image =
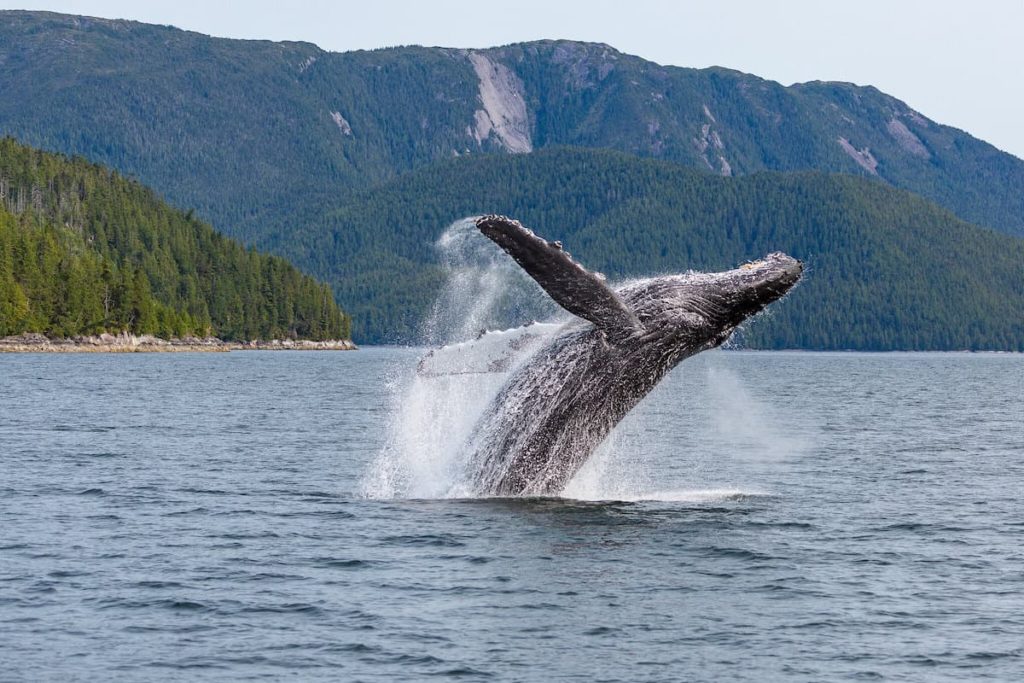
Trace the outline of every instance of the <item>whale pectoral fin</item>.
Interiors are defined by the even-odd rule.
[[[628,309],[616,293],[604,283],[603,279],[573,260],[558,242],[548,242],[514,220],[499,215],[487,215],[477,219],[476,224],[480,231],[507,252],[562,308],[592,323],[603,331],[613,344],[643,331],[643,326],[632,311]]]

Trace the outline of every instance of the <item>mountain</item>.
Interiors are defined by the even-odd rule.
[[[743,344],[755,348],[896,350],[957,349],[1024,350],[1024,240],[966,223],[930,201],[870,178],[815,172],[793,173],[762,172],[735,178],[719,177],[673,164],[609,151],[553,148],[526,155],[473,155],[409,174],[375,189],[364,191],[319,219],[307,222],[271,246],[334,285],[343,301],[351,301],[356,338],[375,341],[411,339],[444,280],[437,252],[430,248],[447,224],[465,216],[496,212],[515,216],[549,240],[561,240],[579,261],[613,280],[657,273],[730,268],[778,249],[807,261],[807,271],[802,285],[744,332]]]
[[[228,340],[285,338],[336,339],[348,337],[349,320],[336,305],[328,287],[303,274],[281,258],[259,254],[220,234],[190,214],[171,208],[146,187],[91,162],[38,151],[6,138],[0,140],[0,336],[30,332],[64,336],[123,331],[167,337],[214,334]]]
[[[354,317],[358,339],[410,341],[444,277],[430,246],[449,222],[467,214],[496,211],[514,214],[550,238],[561,238],[589,265],[617,278],[690,268],[720,269],[778,248],[809,260],[808,280],[771,316],[746,330],[745,343],[755,347],[840,349],[1022,349],[1024,162],[960,131],[937,123],[872,87],[817,82],[788,86],[722,68],[694,69],[661,66],[598,44],[548,40],[483,50],[413,47],[341,53],[326,52],[311,44],[219,39],[163,26],[35,12],[0,12],[0,131],[47,149],[83,155],[143,181],[177,206],[190,207],[225,233],[283,256],[329,283]],[[243,335],[237,316],[216,318],[211,308],[210,320]],[[171,306],[170,290],[153,282],[153,293]],[[291,333],[293,325],[278,321],[273,330]]]
[[[525,152],[561,145],[607,148],[684,164],[713,174],[743,175],[765,170],[819,170],[868,176],[922,194],[969,221],[1024,236],[1024,162],[956,129],[938,124],[876,88],[818,82],[787,86],[723,68],[695,69],[661,66],[599,44],[543,41],[484,50],[411,47],[344,53],[328,53],[311,44],[219,39],[162,26],[37,12],[6,11],[0,15],[0,131],[42,148],[83,155],[143,180],[179,206],[191,206],[220,229],[251,243],[276,242],[319,204],[457,155]]]

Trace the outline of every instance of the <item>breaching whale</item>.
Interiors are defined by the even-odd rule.
[[[581,319],[540,336],[529,327],[503,335],[508,349],[491,350],[491,368],[508,368],[511,353],[532,353],[527,360],[516,367],[479,420],[468,443],[467,478],[477,494],[496,496],[557,495],[618,422],[674,367],[689,356],[723,344],[739,324],[785,294],[801,278],[802,262],[779,252],[722,273],[690,273],[652,278],[612,289],[599,274],[590,272],[572,259],[559,242],[548,242],[506,216],[488,215],[475,219],[476,227],[511,256],[560,306]]]

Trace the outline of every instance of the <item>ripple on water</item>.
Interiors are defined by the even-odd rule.
[[[362,559],[315,558],[312,560],[313,566],[332,569],[359,570],[378,568],[387,566],[387,562]]]
[[[1019,513],[1023,427],[1018,410],[1024,359],[942,355],[908,362],[895,355],[716,353],[687,364],[622,425],[603,480],[588,490],[600,499],[370,500],[359,497],[363,475],[383,444],[390,363],[414,364],[416,352],[370,349],[352,355],[224,354],[224,358],[4,358],[20,385],[0,394],[0,666],[10,680],[191,680],[195,679],[418,680],[437,677],[470,680],[1017,680],[1022,666],[1024,526]],[[729,367],[748,392],[742,419],[767,429],[734,434],[736,405],[709,369]],[[775,448],[769,440],[782,435],[805,439],[808,448]],[[61,392],[49,381],[55,366],[60,365]],[[986,407],[967,421],[963,405]]]
[[[452,535],[420,534],[414,535],[403,535],[385,536],[379,539],[379,545],[384,546],[409,547],[464,547],[467,543]]]

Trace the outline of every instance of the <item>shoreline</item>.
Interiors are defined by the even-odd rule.
[[[152,353],[185,352],[276,351],[295,350],[322,351],[339,351],[358,350],[352,340],[254,340],[246,342],[232,342],[213,337],[200,338],[192,337],[162,339],[148,335],[132,335],[127,333],[52,339],[36,332],[0,338],[0,353]]]

